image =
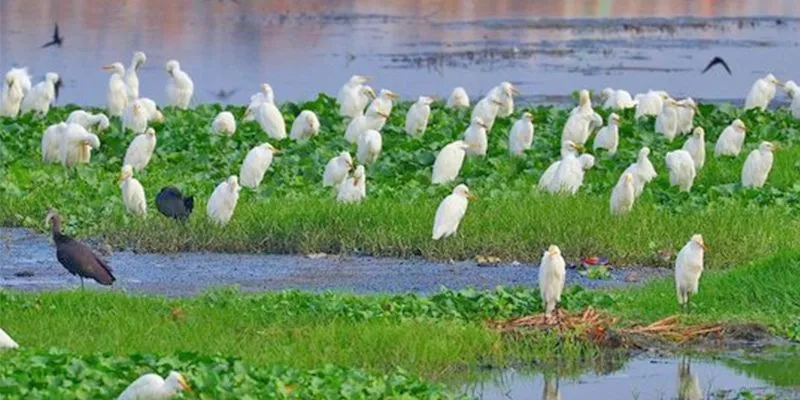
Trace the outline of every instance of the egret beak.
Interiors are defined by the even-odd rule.
[[[467,199],[474,201],[478,201],[478,197],[470,192],[466,195]]]
[[[283,152],[279,149],[273,148],[272,151],[273,154],[280,154]]]
[[[192,389],[188,383],[189,382],[186,382],[185,378],[181,377],[178,381],[179,385],[183,390],[188,392],[192,392]]]
[[[518,95],[521,94],[520,92],[516,87],[512,86],[511,88],[511,92],[514,94]]]
[[[113,70],[113,65],[109,64],[101,67],[102,70],[109,71]]]
[[[121,172],[119,176],[118,175],[117,184],[118,184],[124,181],[125,179],[123,174]]]
[[[368,91],[367,93],[367,97],[371,99],[372,100],[374,100],[376,97],[374,93],[375,92],[370,92]]]
[[[702,244],[701,242],[701,246],[704,250],[708,251],[706,250],[709,250],[709,248],[705,243],[704,241]]]
[[[349,162],[348,165],[349,169],[348,167],[348,172],[353,170],[354,168],[354,166],[352,162]]]
[[[391,92],[387,95],[392,99],[399,99],[400,97],[397,93]]]
[[[579,144],[573,144],[573,146],[572,147],[580,152],[584,152],[585,150],[584,146]]]

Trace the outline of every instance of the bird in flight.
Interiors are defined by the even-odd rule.
[[[733,75],[729,67],[725,61],[722,58],[718,57],[714,57],[705,68],[702,72],[703,74],[705,73],[718,64],[722,65],[729,75]]]
[[[220,100],[226,100],[229,98],[238,91],[238,89],[234,89],[226,91],[227,90],[222,89],[218,90],[220,91],[214,92],[209,91],[210,94],[214,96]]]
[[[57,23],[55,25],[53,36],[51,41],[43,45],[42,48],[44,48],[55,45],[59,47],[61,47],[62,46],[64,37],[59,35],[59,27]]]

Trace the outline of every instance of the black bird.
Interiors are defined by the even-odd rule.
[[[193,209],[193,196],[184,197],[180,190],[175,187],[169,186],[161,189],[156,198],[157,209],[165,216],[181,221],[186,220],[190,215]]]
[[[111,285],[116,280],[112,273],[111,267],[86,246],[70,237],[61,233],[61,218],[56,210],[50,210],[45,220],[51,224],[53,237],[57,249],[56,254],[58,261],[73,275],[79,276],[81,280],[81,287],[84,288],[84,278],[91,278],[103,285]]]
[[[722,65],[729,75],[733,75],[729,67],[725,61],[722,58],[718,57],[714,57],[705,68],[702,72],[703,74],[705,73],[715,66],[715,65],[720,64]]]
[[[218,99],[221,100],[226,100],[229,98],[238,91],[238,89],[234,89],[227,91],[223,89],[218,90],[220,91],[214,92],[209,91],[210,94],[214,96]]]
[[[53,36],[51,41],[43,45],[42,48],[44,48],[55,45],[59,47],[61,47],[62,46],[64,37],[59,35],[59,27],[57,23],[55,25]]]

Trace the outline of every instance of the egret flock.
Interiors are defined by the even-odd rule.
[[[157,145],[157,133],[149,123],[163,121],[164,115],[153,100],[140,96],[138,70],[147,60],[146,54],[136,51],[127,70],[120,61],[102,67],[109,73],[105,115],[81,110],[73,111],[65,121],[49,126],[41,138],[42,160],[70,167],[91,162],[91,152],[100,149],[100,139],[95,132],[109,128],[109,117],[119,117],[123,129],[135,133],[122,162],[119,183],[125,208],[134,216],[148,213],[144,186],[133,176],[146,168]],[[381,132],[399,96],[388,89],[372,90],[367,76],[355,75],[345,82],[337,94],[338,114],[348,122],[343,137],[356,147],[356,162],[347,150],[326,162],[321,183],[335,190],[337,202],[356,203],[367,197],[365,172],[384,152]],[[689,192],[698,173],[706,163],[704,130],[692,124],[699,107],[693,99],[674,100],[666,91],[654,90],[632,96],[626,90],[607,88],[601,91],[602,107],[618,110],[635,108],[635,118],[655,116],[654,131],[671,141],[683,135],[690,135],[681,149],[669,152],[665,158],[670,184]],[[589,90],[580,90],[578,105],[572,109],[562,131],[560,159],[554,161],[539,178],[538,189],[555,194],[575,194],[582,185],[584,174],[594,166],[595,160],[591,154],[580,154],[595,131],[594,146],[615,154],[620,142],[618,113],[610,114],[604,127],[602,117],[594,111]],[[509,82],[503,82],[492,89],[474,105],[463,137],[442,147],[434,160],[431,183],[439,186],[457,180],[465,157],[486,156],[489,136],[496,119],[514,115],[514,96],[520,92]],[[206,204],[207,217],[221,226],[232,219],[242,187],[257,188],[280,150],[265,142],[250,149],[238,172],[217,185]],[[24,112],[47,114],[57,95],[60,79],[57,73],[48,73],[43,81],[33,86],[26,68],[13,68],[5,74],[0,102],[0,117],[13,118]],[[111,268],[86,246],[61,233],[59,213],[52,209],[47,216],[57,248],[57,260],[74,275],[108,285],[115,281]],[[625,169],[610,195],[610,214],[628,214],[645,188],[658,174],[649,158],[650,148],[642,147],[635,162]],[[687,308],[692,294],[697,293],[706,246],[702,236],[696,233],[677,255],[675,274],[678,302]],[[271,140],[287,138],[286,122],[276,104],[273,88],[265,82],[248,104],[241,122],[256,121]],[[432,240],[439,240],[455,235],[468,207],[469,200],[476,198],[467,186],[459,183],[440,203],[434,215]],[[546,315],[550,316],[560,300],[565,282],[565,263],[558,246],[552,245],[543,253],[539,273],[539,284]],[[792,80],[783,84],[771,74],[757,80],[747,95],[744,107],[766,109],[780,86],[792,98],[791,113],[800,117],[800,88]],[[164,67],[168,76],[166,91],[169,106],[188,110],[194,94],[194,82],[175,59],[167,61]],[[741,186],[762,188],[772,167],[774,144],[764,141],[746,159],[741,174]],[[134,398],[138,390],[150,393],[173,393],[188,387],[180,374],[172,373],[167,379],[147,374],[132,384],[119,398]],[[194,208],[194,197],[186,197],[175,187],[164,187],[156,197],[157,210],[169,217],[185,221]],[[525,111],[513,124],[507,137],[510,156],[523,156],[535,140],[533,115]],[[714,157],[737,157],[744,146],[747,127],[737,118],[722,133],[714,146]],[[423,138],[429,121],[433,98],[420,95],[407,112],[404,128],[409,137]],[[320,132],[320,122],[315,113],[303,109],[292,124],[288,137],[294,141],[310,141]],[[214,133],[233,136],[238,124],[232,112],[222,111],[209,123]],[[457,86],[445,102],[448,108],[468,108],[472,105],[466,90]],[[16,343],[0,329],[0,347],[16,347]]]

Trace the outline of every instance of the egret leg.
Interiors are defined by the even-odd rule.
[[[687,306],[687,313],[691,313],[691,307],[690,303],[691,297],[691,293],[687,293],[686,308]]]

